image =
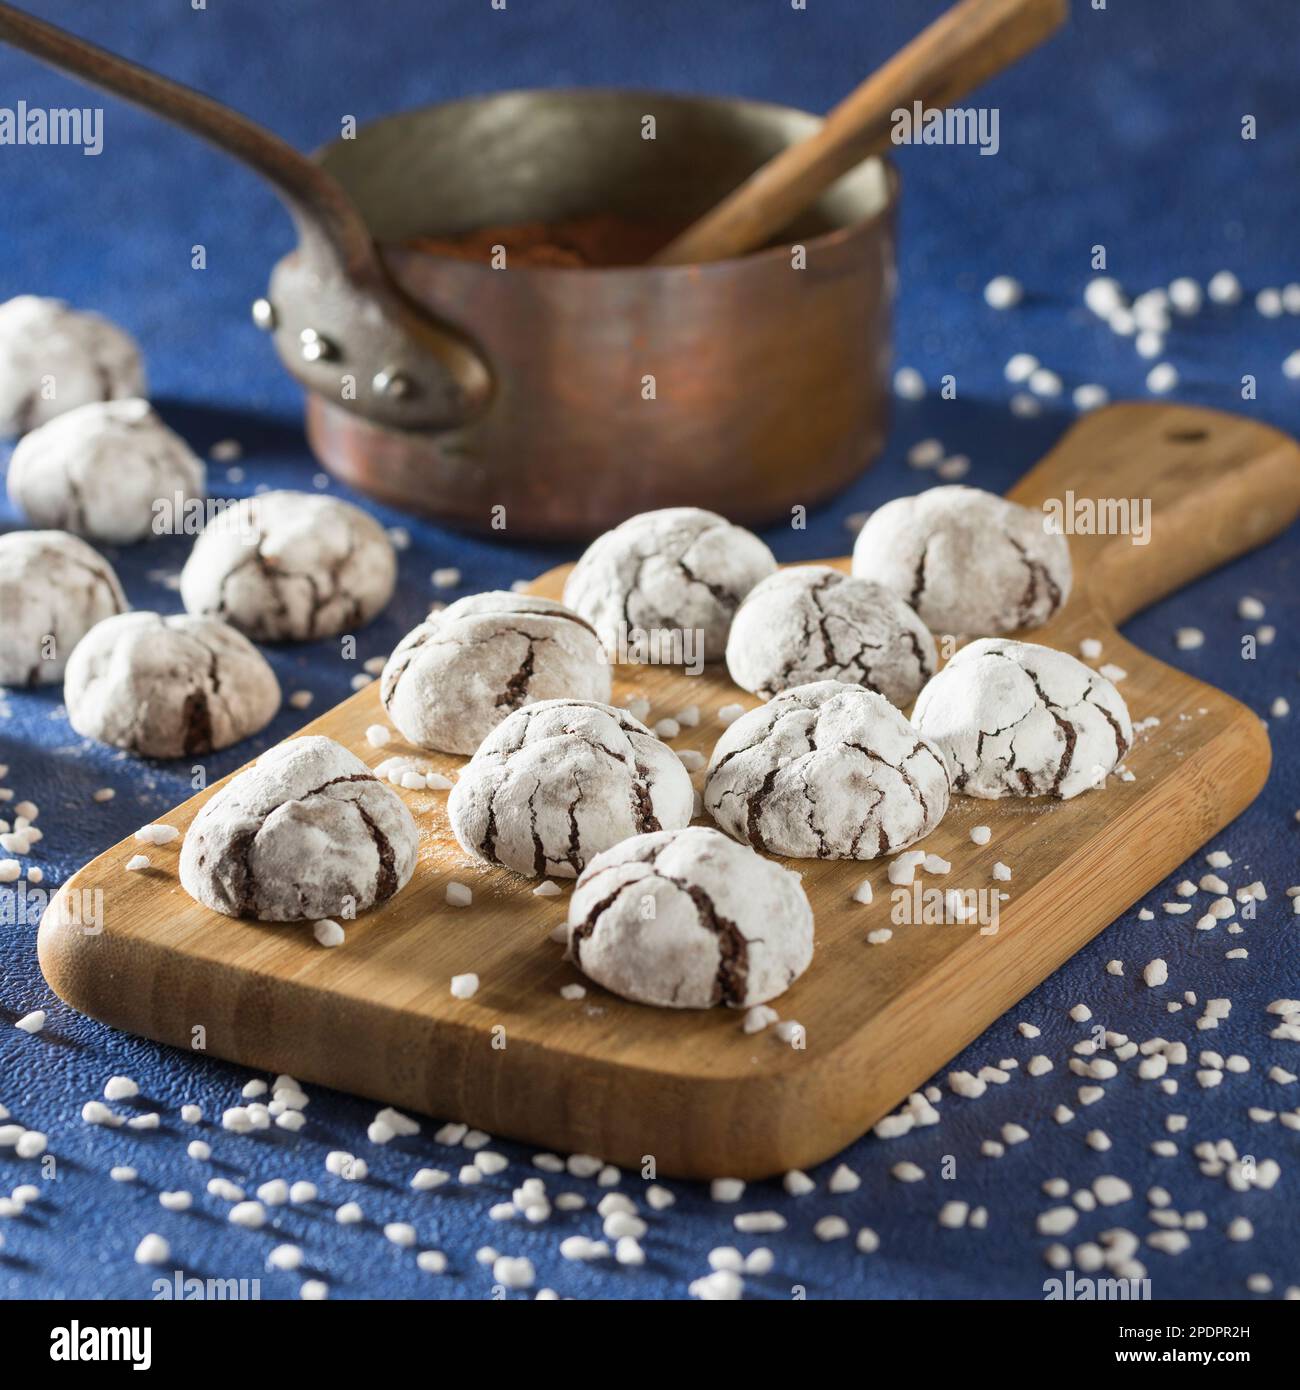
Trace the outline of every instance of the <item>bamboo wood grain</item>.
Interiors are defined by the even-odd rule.
[[[803,212],[831,183],[866,158],[889,149],[892,113],[919,101],[927,108],[941,110],[1036,48],[1065,21],[1068,0],[961,0],[885,63],[828,114],[818,133],[773,157],[724,200],[690,226],[655,256],[651,264],[690,264],[740,255],[759,247]]]
[[[1083,637],[1129,673],[1121,687],[1135,719],[1161,721],[1139,738],[1127,761],[1135,777],[1065,803],[957,799],[926,847],[953,862],[942,887],[988,887],[993,863],[1013,866],[996,936],[980,936],[973,926],[899,926],[891,923],[885,864],[800,861],[816,915],[816,956],[808,973],[775,1003],[807,1029],[806,1048],[787,1047],[770,1031],[747,1038],[734,1011],[674,1012],[630,1004],[590,985],[582,1002],[565,1002],[558,989],[581,979],[549,938],[568,901],[533,896],[533,882],[471,862],[456,846],[445,821],[445,795],[404,792],[422,831],[416,879],[382,910],[349,924],[346,945],[318,948],[307,927],[234,921],[206,911],[176,881],[177,846],[149,849],[153,867],[135,874],[122,867],[139,848],[132,839],[115,846],[68,880],[47,912],[39,933],[40,964],[56,993],[113,1026],[187,1049],[200,1025],[208,1052],[565,1152],[585,1151],[631,1167],[653,1154],[660,1174],[756,1177],[810,1165],[837,1152],[913,1090],[1254,799],[1266,777],[1270,757],[1264,726],[1251,711],[1209,686],[1171,669],[1117,635],[1113,623],[1287,527],[1300,509],[1300,453],[1292,439],[1249,420],[1175,405],[1116,405],[1082,420],[1010,494],[1030,506],[1073,490],[1080,497],[1151,498],[1154,525],[1149,546],[1137,547],[1125,536],[1071,536],[1075,594],[1053,623],[1032,636],[1076,652]],[[702,722],[673,745],[707,753],[722,729],[715,714],[729,701],[755,704],[715,669],[693,678],[675,670],[619,668],[615,699],[641,694],[663,716],[696,703]],[[371,763],[407,749],[370,749],[365,726],[383,718],[374,684],[311,723]],[[102,889],[104,930],[95,936],[63,922],[62,909],[82,889]],[[473,969],[483,983],[471,1001],[452,999],[449,977]],[[445,888],[457,878],[476,896],[470,909],[446,905]],[[166,821],[184,830],[214,787],[178,808]],[[849,899],[864,876],[873,882],[876,902],[864,908]],[[894,938],[882,947],[867,944],[867,931],[893,924]],[[536,592],[558,595],[563,569],[542,577]],[[462,759],[428,754],[428,763],[451,774]],[[992,827],[991,842],[970,844],[975,823]]]

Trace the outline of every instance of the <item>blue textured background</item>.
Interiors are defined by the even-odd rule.
[[[682,1297],[715,1244],[773,1245],[777,1268],[748,1291],[783,1298],[797,1282],[813,1297],[1040,1297],[1046,1270],[1034,1224],[1044,1178],[1112,1173],[1170,1189],[1176,1209],[1206,1211],[1210,1223],[1180,1258],[1144,1250],[1156,1296],[1245,1297],[1249,1273],[1300,1285],[1299,1133],[1247,1120],[1247,1105],[1295,1108],[1300,1090],[1268,1081],[1269,1064],[1297,1069],[1300,1047],[1268,1038],[1267,1000],[1300,994],[1296,925],[1283,891],[1297,868],[1297,714],[1273,723],[1276,765],[1264,796],[1217,841],[1234,855],[1233,886],[1263,877],[1271,895],[1245,936],[1249,962],[1225,962],[1226,935],[1191,933],[1184,918],[1125,916],[958,1059],[963,1068],[1046,1051],[1057,1069],[1035,1082],[1022,1074],[973,1103],[944,1094],[942,1125],[887,1143],[868,1138],[844,1155],[864,1180],[853,1196],[816,1195],[789,1200],[775,1183],[751,1188],[744,1206],[782,1209],[790,1228],[778,1237],[735,1239],[729,1209],[682,1183],[672,1212],[651,1218],[643,1270],[566,1263],[557,1252],[562,1235],[598,1232],[594,1213],[558,1214],[540,1229],[494,1226],[485,1211],[527,1173],[527,1149],[496,1145],[520,1163],[478,1188],[412,1195],[405,1186],[415,1166],[459,1162],[426,1136],[376,1149],[363,1136],[373,1105],[316,1090],[305,1131],[240,1138],[204,1124],[218,1162],[191,1164],[176,1107],[197,1100],[211,1117],[236,1100],[244,1073],[114,1033],[73,1013],[52,996],[36,970],[33,927],[4,928],[0,942],[0,1024],[43,1006],[50,1022],[37,1038],[0,1026],[0,1099],[21,1123],[48,1131],[60,1178],[25,1216],[1,1223],[0,1295],[146,1297],[154,1274],[131,1263],[140,1235],[159,1230],[189,1273],[263,1279],[263,1296],[295,1297],[300,1277],[261,1269],[275,1239],[298,1239],[335,1296],[486,1297],[492,1280],[472,1255],[485,1242],[535,1260],[539,1283],[574,1296]],[[844,515],[923,484],[901,461],[908,444],[933,433],[974,460],[970,483],[1001,491],[1043,453],[1069,421],[1066,412],[1013,420],[1000,366],[1014,350],[1032,351],[1074,383],[1099,380],[1118,398],[1142,395],[1147,363],[1079,307],[1091,245],[1101,242],[1129,291],[1231,267],[1248,287],[1247,303],[1177,322],[1166,354],[1183,376],[1177,396],[1300,429],[1300,385],[1281,376],[1280,360],[1300,343],[1300,320],[1261,318],[1248,301],[1256,288],[1297,279],[1297,33],[1292,0],[1077,5],[1068,31],[980,98],[1001,108],[1001,155],[958,149],[905,150],[898,361],[958,376],[960,400],[901,406],[886,460],[799,532],[766,536],[786,561],[845,551]],[[814,0],[800,13],[783,1],[512,0],[503,14],[483,0],[388,0],[381,8],[310,0],[214,0],[197,13],[181,0],[134,0],[116,5],[32,4],[43,15],[229,101],[306,149],[336,136],[339,121],[498,87],[600,83],[730,92],[824,109],[940,8],[936,4]],[[123,105],[107,103],[105,153],[0,148],[0,299],[25,291],[60,296],[123,322],[145,346],[156,401],[199,451],[228,436],[244,442],[246,482],[213,489],[237,496],[259,483],[310,488],[316,469],[301,440],[298,393],[247,319],[247,306],[291,236],[277,203],[249,174]],[[70,731],[55,691],[9,694],[0,723],[4,783],[40,803],[46,838],[31,856],[54,886],[85,860],[189,794],[179,774],[83,744]],[[1264,712],[1279,693],[1300,707],[1295,531],[1130,623],[1130,638]],[[1077,1090],[1064,1058],[1084,1029],[1065,1015],[1081,999],[1111,1028],[1249,1055],[1253,1070],[1202,1092],[1186,1067],[1173,1099],[1123,1068],[1100,1105],[1059,1129],[1049,1113]],[[433,566],[459,565],[466,590],[505,585],[564,556],[413,525],[400,597],[364,635],[358,660],[385,652],[426,609]],[[365,1225],[338,1228],[325,1207],[283,1209],[261,1234],[235,1230],[202,1185],[213,1171],[254,1184],[274,1176],[317,1180],[326,1201],[361,1200]],[[1277,1189],[1238,1196],[1196,1171],[1192,1141],[1223,1138],[1284,1165]],[[165,1126],[145,1135],[83,1127],[78,1110],[114,1071],[133,1075]],[[270,654],[286,690],[312,689],[317,713],[348,694],[353,672],[328,644]],[[1192,1008],[1172,1017],[1140,981],[1141,963],[1161,953],[1178,985],[1235,999],[1231,1019],[1215,1033],[1195,1033]],[[180,566],[185,544],[162,542],[111,555],[136,606],[176,610],[177,598],[155,576]],[[0,51],[0,105],[80,104],[95,98],[19,55]],[[1263,598],[1279,638],[1252,662],[1239,660],[1236,599],[1247,592]],[[414,1220],[421,1244],[448,1252],[450,1274],[433,1280],[378,1232],[389,1219]],[[813,1221],[834,1211],[881,1234],[878,1255],[814,1240]],[[374,1175],[361,1191],[323,1174],[323,1153],[336,1146],[366,1155]],[[953,1196],[989,1206],[988,1231],[940,1231],[936,1209]],[[1029,293],[1018,311],[997,315],[981,302],[980,287],[1001,271],[1021,277]],[[1142,1199],[1080,1219],[1072,1242],[1114,1225],[1149,1231]],[[302,721],[287,708],[261,739],[211,760],[220,775]],[[1007,1120],[1027,1124],[1033,1138],[992,1162],[977,1151]],[[1191,1116],[1175,1160],[1149,1154],[1171,1111]],[[155,1192],[188,1185],[198,1194],[191,1214],[162,1212]],[[35,1167],[0,1149],[0,1188],[35,1179]],[[910,1187],[889,1178],[888,1166],[906,1156],[933,1175]],[[1203,650],[1175,652],[1173,629],[1193,622],[1208,632]],[[1229,1245],[1221,1230],[1239,1212],[1255,1221],[1254,1241]],[[1095,1124],[1110,1132],[1113,1151],[1093,1154],[1082,1137]],[[136,1165],[141,1180],[121,1187],[106,1176],[112,1163]],[[1243,405],[1236,384],[1247,371],[1259,377],[1259,400]],[[1037,1020],[1044,1036],[1028,1044],[1013,1029],[1017,1018]],[[206,272],[188,268],[193,243],[209,248]],[[943,1154],[958,1160],[953,1182],[933,1176]],[[1239,138],[1244,113],[1258,117],[1258,140]],[[1112,955],[1128,963],[1123,979],[1103,973]],[[104,784],[118,789],[107,806],[89,799]]]

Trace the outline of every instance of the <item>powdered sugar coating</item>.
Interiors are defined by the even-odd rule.
[[[396,558],[391,541],[381,526],[362,510],[329,496],[276,490],[244,500],[221,514],[199,537],[181,574],[181,596],[188,611],[222,618],[258,641],[303,641],[337,634],[365,625],[388,603],[396,582]]]
[[[104,558],[79,538],[63,531],[19,531],[0,536],[0,685],[20,687],[56,683],[62,679],[69,655],[88,630],[103,619],[127,610],[128,604],[114,570]]]
[[[131,544],[154,535],[159,503],[164,503],[176,529],[183,520],[176,503],[205,497],[206,468],[177,434],[167,428],[145,400],[134,398],[90,403],[65,412],[25,436],[14,449],[7,480],[9,496],[34,524],[64,529],[108,543]]]
[[[744,600],[733,623],[726,651],[727,668],[735,683],[765,699],[791,687],[828,679],[865,686],[899,706],[907,705],[938,665],[934,640],[913,610],[885,585],[852,578],[828,566],[786,568],[760,582]]]
[[[416,746],[471,755],[489,732],[517,709],[542,700],[569,698],[608,703],[611,691],[610,669],[600,642],[590,625],[556,601],[497,590],[461,599],[414,628],[396,647],[381,675],[380,698],[400,733]]]
[[[511,715],[487,736],[461,774],[448,799],[448,817],[457,841],[469,854],[528,876],[576,876],[595,855],[635,834],[687,826],[693,810],[693,788],[685,768],[673,752],[627,712],[598,702],[557,699],[527,706]]]
[[[714,747],[704,787],[704,805],[725,832],[762,850],[804,858],[865,860],[903,849],[931,832],[941,820],[949,801],[949,779],[942,757],[882,695],[835,681],[823,681],[789,689],[730,725]]]
[[[99,315],[74,310],[58,300],[23,294],[0,305],[0,436],[18,434],[37,428],[64,412],[92,402],[146,395],[145,373],[137,345],[127,333]]]
[[[1125,702],[1113,683],[1068,654],[1042,645],[984,638],[960,650],[919,695],[912,718],[918,730],[943,751],[955,791],[981,798],[1049,795],[1065,800],[1104,782],[1106,776],[1118,766],[1133,741],[1132,725]]]
[[[706,1008],[721,1003],[742,1009],[777,997],[806,970],[813,956],[814,917],[799,876],[711,828],[691,827],[630,837],[594,858],[580,877],[569,902],[568,956],[584,973],[616,994],[642,1003],[675,1008]]]
[[[273,921],[347,919],[389,899],[409,881],[416,863],[417,835],[414,819],[395,792],[375,778],[357,757],[331,739],[311,735],[281,743],[218,792],[201,809],[185,837],[180,858],[180,883],[199,903],[226,915]]]
[[[951,634],[987,635],[1043,625],[1069,597],[1072,570],[1066,537],[1046,531],[1044,514],[981,490],[962,486],[940,486],[913,497],[895,499],[871,514],[858,535],[851,564],[854,576],[885,584],[910,604],[931,631]]]
[[[278,712],[280,689],[269,663],[241,633],[216,619],[179,615],[165,617],[151,612],[128,612],[99,622],[78,645],[69,660],[65,680],[65,697],[70,724],[80,734],[147,757],[168,758],[201,754],[228,746],[263,729]]]
[[[564,603],[594,626],[611,657],[627,647],[631,630],[702,633],[703,661],[722,660],[733,615],[748,592],[777,567],[769,548],[750,532],[709,511],[687,506],[638,514],[596,539],[576,564],[565,585]]]

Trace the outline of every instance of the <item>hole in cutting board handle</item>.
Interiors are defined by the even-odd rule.
[[[1181,429],[1172,429],[1166,432],[1165,439],[1171,442],[1183,443],[1200,442],[1209,437],[1209,431],[1201,426]]]

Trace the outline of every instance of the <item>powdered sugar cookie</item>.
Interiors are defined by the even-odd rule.
[[[1070,655],[1041,645],[986,638],[961,649],[918,696],[913,716],[914,725],[944,753],[955,791],[981,798],[1048,795],[1066,800],[1103,782],[1122,760],[1132,742],[1132,726],[1126,703],[1112,683]]]
[[[933,638],[913,610],[891,590],[878,583],[852,578],[827,566],[802,566],[779,571],[760,582],[744,600],[733,623],[726,650],[727,669],[736,684],[767,699],[787,688],[828,679],[865,686],[899,706],[908,704],[937,667],[937,655]]]
[[[825,680],[788,690],[733,722],[718,741],[708,766],[703,804],[725,832],[761,850],[804,858],[864,860],[901,850],[931,832],[943,817],[949,801],[949,778],[941,755],[883,696],[856,686]]]
[[[484,737],[515,710],[539,701],[565,697],[607,703],[611,694],[610,670],[602,647],[592,627],[557,601],[496,590],[464,598],[428,618],[399,643],[381,674],[380,698],[400,733],[416,746],[471,755]]]
[[[199,903],[225,915],[277,921],[347,919],[389,899],[410,880],[417,858],[417,832],[412,816],[395,792],[376,778],[357,757],[329,738],[312,736],[289,740],[264,754],[254,766],[239,774],[203,806],[185,837],[180,858],[180,883]]]
[[[173,516],[173,531],[187,500],[204,498],[206,468],[179,436],[165,426],[146,401],[134,398],[87,404],[65,412],[26,435],[14,449],[6,482],[11,500],[37,525],[61,528],[108,543],[127,544],[149,538]]]
[[[200,534],[181,575],[181,594],[187,611],[223,618],[257,641],[301,641],[333,635],[366,625],[389,601],[396,582],[396,559],[392,544],[382,527],[363,511],[334,497],[277,490],[246,499],[223,513]]]
[[[689,827],[631,837],[590,861],[574,888],[569,907],[568,956],[584,973],[616,994],[639,1002],[673,1008],[748,1007],[777,997],[806,970],[813,956],[814,917],[799,876],[710,828]]]
[[[56,683],[62,679],[69,655],[85,633],[99,621],[126,610],[128,604],[114,570],[103,557],[75,536],[61,531],[22,531],[0,536],[0,685],[21,687]]]
[[[679,507],[638,514],[596,539],[573,568],[564,588],[564,603],[593,625],[612,658],[631,661],[651,659],[646,647],[657,632],[670,648],[676,634],[675,664],[722,660],[735,609],[757,583],[775,570],[775,560],[767,546],[753,534],[704,509]],[[668,665],[662,647],[656,660]],[[685,651],[687,642],[699,650]]]
[[[913,497],[899,498],[873,512],[857,536],[851,565],[854,576],[885,584],[911,605],[932,632],[984,635],[1043,625],[1065,602],[1070,592],[1072,570],[1066,537],[1047,531],[1044,514],[981,490],[962,486],[940,486]]]
[[[525,875],[576,876],[595,855],[633,834],[687,826],[693,810],[693,790],[689,776],[677,756],[628,713],[602,703],[560,699],[524,706],[489,733],[462,772],[448,799],[448,816],[456,839],[467,852]]]
[[[146,379],[138,347],[127,333],[97,314],[75,311],[59,300],[23,294],[0,305],[0,435],[19,434],[38,427],[62,413],[87,403],[145,395]]]
[[[143,756],[165,758],[202,754],[231,745],[263,729],[277,713],[280,703],[279,683],[267,661],[243,635],[216,619],[183,615],[164,617],[154,612],[129,612],[99,622],[76,647],[66,667],[65,696],[69,720],[78,733]]]

